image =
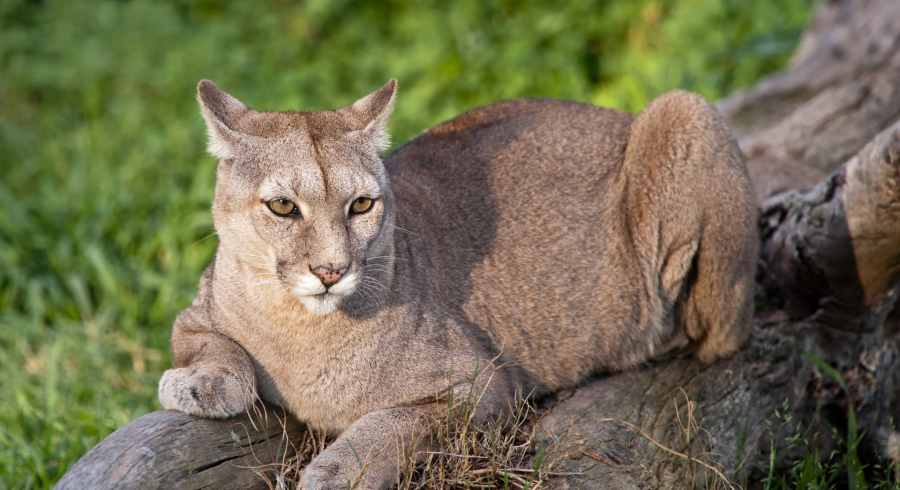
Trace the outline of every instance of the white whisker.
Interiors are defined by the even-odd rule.
[[[369,299],[374,301],[377,300],[378,294],[374,289],[367,285],[363,284],[361,284],[359,288],[360,292],[365,291],[366,295]]]
[[[261,281],[265,282],[274,281],[276,280],[281,281],[281,278],[276,274],[272,274],[267,273],[263,274],[255,274],[252,279],[258,279]],[[261,277],[257,278],[256,276],[272,276],[270,277]]]
[[[277,290],[279,287],[279,285],[274,285],[263,291],[260,292],[263,294],[264,294]]]
[[[386,266],[372,265],[367,265],[366,268],[368,270],[372,270],[390,272],[391,269],[387,268]]]
[[[414,236],[419,236],[415,233],[397,226],[392,224],[389,224],[389,226],[391,226],[396,229],[400,231],[408,234]]]
[[[235,295],[239,295],[248,290],[254,287],[267,284],[275,284],[280,283],[280,280],[266,280],[268,281],[264,281],[257,283],[252,284],[248,286]]]
[[[372,298],[368,293],[363,285],[361,285],[361,286],[357,288],[357,292],[361,293],[366,299],[371,300]]]
[[[251,267],[262,270],[264,272],[254,272],[254,277],[258,275],[265,275],[276,276],[278,275],[276,271],[256,264],[249,264]]]
[[[405,262],[407,261],[403,259],[399,259],[396,257],[368,257],[370,258],[366,258],[366,265],[367,265],[371,262],[377,260],[392,260],[398,262]]]
[[[371,285],[378,287],[387,292],[391,291],[385,286],[381,283],[373,278],[369,277],[365,277],[361,279],[363,283]]]
[[[208,235],[205,237],[190,245],[193,246],[211,237],[212,236],[217,235],[217,232],[213,232],[212,234]]]
[[[248,256],[260,258],[270,261],[272,261],[273,260],[269,257],[267,257],[256,255],[238,252],[229,252],[235,254]]]

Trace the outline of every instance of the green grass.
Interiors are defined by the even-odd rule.
[[[204,153],[205,135],[194,97],[196,82],[207,77],[257,109],[323,109],[346,105],[396,76],[400,82],[398,105],[390,129],[399,144],[428,127],[478,105],[518,96],[554,96],[637,111],[660,92],[683,86],[714,100],[784,65],[811,13],[810,1],[650,0],[484,2],[479,0],[253,2],[105,0],[0,0],[0,343],[0,488],[49,488],[75,460],[112,431],[136,417],[159,408],[155,395],[158,376],[171,365],[167,341],[174,316],[194,298],[198,277],[216,249],[209,209],[213,190],[215,161]]]
[[[885,461],[883,465],[876,465],[867,468],[860,460],[858,449],[864,434],[858,430],[856,412],[848,385],[838,371],[823,360],[807,352],[800,352],[805,358],[837,383],[848,401],[846,427],[842,428],[835,427],[822,418],[818,409],[808,424],[804,427],[803,423],[794,421],[790,414],[790,405],[786,399],[782,408],[777,410],[767,423],[770,443],[767,453],[753,470],[756,487],[762,490],[828,490],[840,488],[851,490],[866,489],[900,490],[900,469],[896,461]],[[816,448],[818,440],[828,438],[835,443],[836,449],[830,454],[820,454]],[[830,430],[823,434],[812,432],[819,422]],[[789,453],[802,451],[802,458],[795,461],[788,460]],[[786,470],[775,470],[780,463],[790,463]]]

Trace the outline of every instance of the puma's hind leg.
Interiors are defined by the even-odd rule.
[[[660,340],[686,335],[700,359],[707,362],[734,352],[748,336],[753,312],[754,278],[759,244],[756,223],[756,207],[741,153],[733,137],[715,108],[698,95],[677,91],[659,97],[637,116],[632,126],[623,170],[629,182],[626,198],[627,212],[632,223],[636,248],[651,298],[658,292],[658,313],[674,319],[675,332],[661,332]]]

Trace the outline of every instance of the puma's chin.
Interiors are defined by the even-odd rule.
[[[303,278],[292,288],[291,292],[306,308],[312,314],[323,316],[328,315],[338,308],[343,298],[352,294],[356,291],[358,276],[352,273],[327,289],[322,284],[318,279],[312,279],[312,276]]]
[[[311,313],[316,315],[325,316],[335,311],[344,297],[329,293],[326,293],[317,295],[297,297],[298,299],[306,308]]]

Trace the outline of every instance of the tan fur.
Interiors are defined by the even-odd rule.
[[[706,362],[733,352],[749,334],[757,245],[754,201],[738,147],[714,108],[697,95],[677,91],[661,96],[638,115],[557,100],[514,100],[476,109],[423,134],[382,160],[386,125],[397,87],[394,81],[341,111],[257,113],[205,80],[199,84],[199,98],[210,133],[210,151],[220,158],[213,214],[220,241],[215,260],[201,279],[198,299],[176,319],[171,346],[178,367],[164,374],[159,391],[163,406],[207,417],[226,417],[241,412],[255,395],[283,406],[307,423],[341,434],[303,473],[307,488],[344,488],[361,473],[353,449],[368,462],[361,487],[383,489],[397,479],[397,448],[426,433],[441,408],[434,395],[470,389],[466,377],[488,366],[476,382],[482,419],[504,417],[517,387],[538,395],[574,385],[597,371],[626,369],[673,349],[693,349]],[[298,217],[277,217],[265,204],[272,199],[289,199],[301,211]],[[312,270],[318,267],[348,271],[327,292]],[[360,196],[376,199],[369,213],[347,216],[350,204]]]

